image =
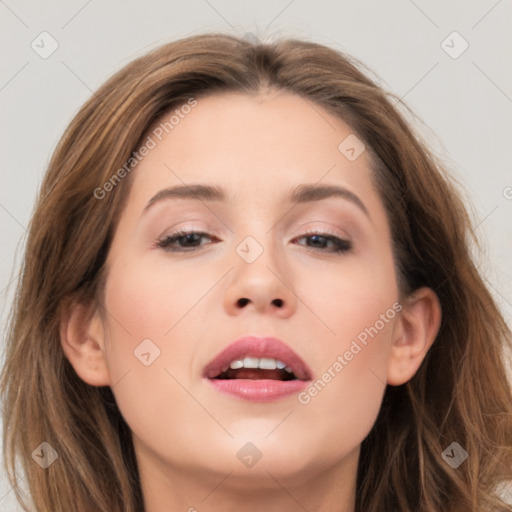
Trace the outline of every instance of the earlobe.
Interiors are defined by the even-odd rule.
[[[418,289],[405,300],[396,326],[388,364],[387,383],[395,386],[403,384],[411,379],[417,371],[437,336],[440,326],[442,313],[439,299],[432,289],[425,287]]]
[[[94,386],[105,386],[110,385],[110,377],[104,349],[104,329],[102,319],[94,302],[90,306],[74,300],[69,300],[61,307],[60,322],[60,340],[63,351],[78,375],[85,382]]]

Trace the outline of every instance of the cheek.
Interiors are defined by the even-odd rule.
[[[216,276],[200,280],[196,271],[173,273],[157,266],[143,265],[139,262],[125,260],[112,267],[107,279],[105,291],[105,304],[107,311],[106,356],[111,378],[113,392],[122,415],[134,433],[141,438],[146,438],[150,432],[155,446],[166,446],[170,431],[180,432],[180,426],[172,412],[178,410],[191,419],[200,413],[194,403],[177,382],[185,382],[184,375],[189,371],[191,358],[190,331],[194,314],[191,310],[198,301],[214,284]],[[177,377],[176,382],[168,372]]]
[[[310,328],[303,332],[315,332],[311,325],[315,318],[318,326],[319,340],[324,340],[324,346],[341,350],[360,334],[363,339],[367,329],[374,330],[375,323],[379,332],[386,336],[388,324],[396,317],[398,294],[392,259],[381,251],[377,258],[372,255],[348,257],[337,265],[329,265],[324,267],[310,268],[308,273],[297,269],[297,281],[299,285],[296,289],[297,296],[302,299],[311,313],[302,315],[309,322]]]
[[[299,396],[299,407],[303,408],[297,412],[297,418],[300,418],[300,430],[317,434],[311,438],[318,444],[317,451],[324,451],[324,459],[332,458],[333,462],[361,444],[373,427],[378,416],[386,384],[380,380],[379,376],[369,370],[373,366],[368,364],[368,352],[362,352],[347,364],[336,361],[344,367],[341,371],[335,371],[341,368],[335,364],[336,357],[326,366],[324,370],[303,394]]]
[[[172,367],[185,367],[187,354],[190,355],[190,346],[187,342],[186,326],[190,322],[191,312],[194,306],[213,284],[208,278],[200,279],[197,271],[183,272],[171,271],[163,266],[143,264],[143,260],[134,258],[133,260],[116,261],[116,265],[111,268],[106,284],[105,295],[105,306],[107,310],[107,323],[108,329],[106,338],[107,358],[114,382],[121,377],[129,370],[141,378],[140,383],[153,378],[149,375],[156,372],[155,368],[160,367],[160,372],[172,361]],[[143,364],[152,361],[149,365]]]
[[[325,337],[321,356],[317,356],[315,378],[308,388],[298,395],[298,402],[303,409],[300,414],[301,428],[313,432],[321,432],[321,437],[329,440],[329,453],[325,455],[335,457],[348,448],[359,445],[369,433],[377,419],[386,385],[387,364],[389,356],[395,320],[391,319],[395,312],[391,304],[376,303],[370,308],[367,302],[364,308],[357,308],[353,302],[350,308],[347,304],[341,309],[340,316],[332,324],[337,336]],[[388,312],[388,323],[380,319],[380,311]]]
[[[311,323],[316,322],[320,334],[316,340],[310,340],[319,348],[313,352],[316,378],[310,387],[298,397],[298,401],[305,410],[301,417],[304,427],[314,430],[322,429],[325,436],[334,440],[340,450],[350,440],[349,445],[361,442],[371,429],[377,417],[386,385],[387,364],[393,337],[393,332],[400,307],[397,301],[397,291],[393,271],[387,272],[384,266],[364,266],[356,263],[350,269],[344,268],[338,275],[331,273],[317,273],[314,278],[304,279],[302,293],[310,309],[318,317],[309,316],[310,327],[304,332],[312,332]],[[316,418],[326,418],[326,414],[330,421],[321,421],[321,428]]]
[[[134,261],[112,268],[106,287],[106,303],[114,321],[110,322],[116,331],[125,339],[128,332],[131,342],[135,343],[147,338],[158,340],[167,340],[174,336],[175,330],[181,320],[210,288],[214,283],[213,276],[204,276],[195,268],[177,270],[165,264],[157,265],[144,264],[140,262]]]
[[[166,263],[150,265],[140,257],[116,262],[108,276],[105,292],[105,303],[107,310],[106,357],[112,383],[123,382],[114,391],[120,400],[127,400],[127,405],[140,404],[149,407],[165,400],[166,391],[174,382],[166,370],[170,371],[181,381],[188,378],[192,369],[194,349],[191,343],[197,338],[202,322],[198,317],[205,304],[197,304],[218,281],[218,274],[197,271],[197,266],[177,271]],[[149,417],[158,417],[162,411],[147,412]],[[168,404],[177,399],[168,397]]]

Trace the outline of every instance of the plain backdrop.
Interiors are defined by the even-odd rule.
[[[374,72],[373,78],[407,104],[423,122],[414,122],[462,185],[482,247],[477,262],[510,325],[512,310],[511,245],[512,193],[511,153],[512,131],[512,3],[508,0],[455,1],[393,0],[384,2],[363,0],[344,1],[262,0],[255,2],[230,0],[146,1],[55,0],[43,2],[31,1],[0,0],[0,33],[2,56],[0,60],[1,144],[0,187],[0,289],[2,340],[21,261],[24,238],[38,188],[50,156],[59,138],[79,107],[112,74],[134,58],[165,42],[208,31],[219,31],[240,36],[252,33],[263,41],[288,36],[310,39],[347,52],[363,62]],[[13,494],[0,469],[0,510],[7,512],[18,510]]]

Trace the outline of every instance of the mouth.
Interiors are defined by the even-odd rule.
[[[217,390],[245,400],[256,401],[266,401],[278,399],[299,391],[307,386],[312,377],[312,372],[300,357],[282,341],[275,338],[261,338],[251,336],[238,339],[223,350],[211,361],[204,367],[202,376]]]
[[[297,380],[297,377],[291,368],[285,363],[279,360],[272,358],[265,358],[251,357],[247,356],[242,359],[238,359],[231,361],[228,367],[222,368],[222,371],[213,379],[250,379],[255,380],[266,379],[282,381]]]

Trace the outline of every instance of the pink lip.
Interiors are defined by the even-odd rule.
[[[261,338],[253,336],[241,337],[232,343],[223,350],[209,363],[205,367],[202,374],[217,390],[250,401],[271,401],[298,392],[307,386],[312,377],[312,372],[303,360],[289,347],[279,339],[268,337]],[[278,359],[290,367],[298,380],[281,381],[270,379],[215,379],[221,372],[224,367],[228,366],[233,360],[242,359],[247,356],[260,358],[265,357]]]

